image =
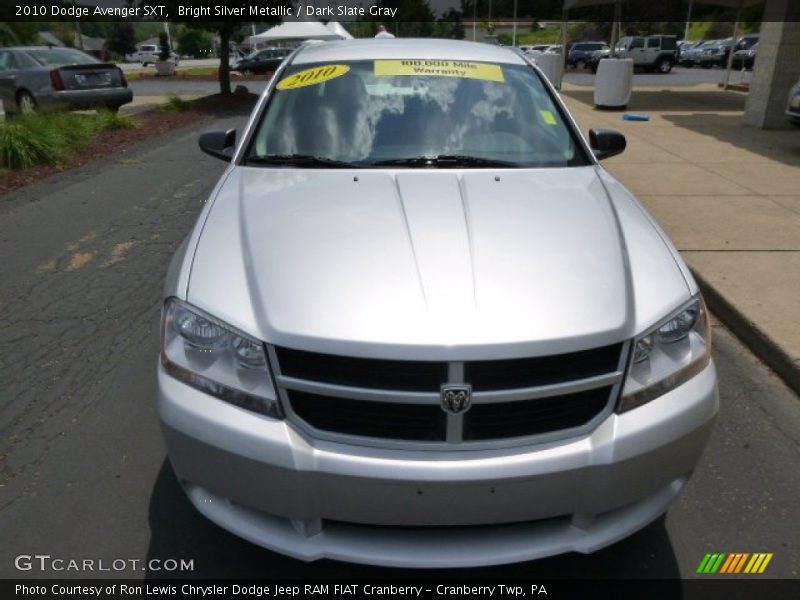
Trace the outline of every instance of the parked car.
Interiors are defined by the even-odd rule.
[[[207,518],[254,543],[303,560],[332,559],[402,567],[461,567],[522,561],[570,551],[593,552],[631,534],[661,516],[694,472],[718,411],[716,372],[710,353],[710,322],[696,283],[680,255],[636,198],[597,161],[622,153],[626,141],[619,132],[593,128],[586,142],[544,74],[513,49],[453,40],[396,39],[391,42],[367,39],[305,46],[280,66],[242,133],[231,129],[204,133],[200,149],[229,163],[196,224],[174,257],[165,283],[157,389],[158,411],[172,467],[192,504]]]
[[[292,51],[292,49],[286,48],[266,48],[252,52],[234,64],[232,70],[239,72],[250,72],[260,74],[275,71],[282,62]]]
[[[789,118],[790,122],[800,127],[800,79],[791,90],[788,98],[786,114]]]
[[[160,47],[156,45],[149,45],[145,44],[138,47],[137,51],[130,57],[136,57],[136,62],[140,62],[144,68],[150,64],[155,64],[156,61],[160,60]],[[177,67],[180,62],[180,58],[178,54],[171,51],[170,54],[170,59]]]
[[[732,69],[753,69],[758,46],[758,42],[747,49],[737,50],[734,54],[732,62]]]
[[[543,53],[551,46],[547,44],[539,44],[537,45],[523,45],[519,46],[520,50],[527,54],[534,53]]]
[[[712,44],[702,47],[701,51],[695,57],[695,64],[704,68],[721,67],[726,67],[730,51],[734,44],[732,40],[719,40]]]
[[[611,48],[607,46],[602,49],[592,52],[587,64],[589,68],[593,73],[597,72],[599,61],[605,58],[609,58],[611,55]]]
[[[760,34],[748,34],[740,37],[735,46],[733,51],[747,50],[758,44],[760,38]]]
[[[616,46],[615,53],[617,57],[633,59],[634,67],[653,71],[663,74],[669,74],[677,61],[677,41],[675,36],[663,35],[654,35],[652,36],[626,36],[621,38]]]
[[[561,54],[562,52],[562,46],[560,45],[548,45],[543,52],[546,53],[550,53]]]
[[[679,65],[680,64],[683,54],[686,51],[698,44],[698,42],[686,40],[682,40],[678,41],[676,54]]]
[[[701,40],[695,42],[690,45],[684,47],[680,52],[678,59],[680,65],[691,68],[695,66],[695,60],[699,53],[702,52],[702,48],[708,44],[713,44],[713,41]]]
[[[565,59],[567,67],[572,67],[578,69],[584,69],[589,63],[593,52],[602,50],[609,47],[605,42],[580,42],[572,44]]]
[[[0,49],[0,95],[6,115],[31,113],[37,109],[52,109],[79,110],[101,108],[117,111],[119,107],[132,101],[133,95],[121,69],[113,64],[103,63],[92,56],[75,49],[58,47],[9,47]]]

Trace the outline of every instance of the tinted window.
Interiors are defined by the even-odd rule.
[[[36,62],[43,66],[53,66],[70,65],[91,64],[101,62],[89,55],[77,50],[66,48],[39,48],[28,50],[27,54],[33,58]]]
[[[651,38],[647,40],[647,47],[650,48],[660,48],[660,39],[658,38]]]
[[[9,70],[17,68],[16,63],[14,57],[10,52],[6,52],[0,51],[0,71],[5,70]]]
[[[266,159],[270,155],[302,154],[367,165],[379,161],[447,155],[458,155],[490,160],[499,160],[522,166],[567,166],[587,163],[586,158],[538,75],[528,66],[444,61],[425,61],[438,67],[419,66],[422,61],[383,60],[379,61],[337,62],[339,74],[321,81],[313,72],[326,73],[333,65],[292,65],[285,73],[262,115],[248,157]],[[308,84],[309,78],[320,82]]]
[[[644,40],[641,38],[634,38],[631,43],[629,47],[630,49],[643,48],[644,46]]]

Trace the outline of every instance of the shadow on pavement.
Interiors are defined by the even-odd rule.
[[[674,91],[670,90],[648,91],[634,90],[631,100],[626,110],[632,112],[658,112],[661,119],[678,127],[707,136],[719,142],[792,166],[800,166],[800,129],[791,125],[787,119],[785,129],[762,129],[744,124],[743,117],[746,95],[719,91]],[[593,108],[593,91],[566,91],[562,94]],[[726,149],[721,145],[720,152]]]
[[[150,571],[146,573],[147,580],[165,577],[188,578],[338,578],[359,578],[382,579],[411,577],[444,579],[469,577],[516,578],[655,578],[676,580],[675,598],[681,598],[678,564],[662,518],[631,537],[592,555],[570,554],[538,561],[488,568],[464,570],[402,570],[349,564],[326,560],[306,563],[282,556],[249,543],[216,526],[197,512],[185,496],[173,473],[170,463],[165,459],[151,495],[149,510],[151,537],[147,559],[194,559],[194,571],[185,573]]]
[[[800,166],[800,130],[787,122],[786,129],[761,129],[744,124],[742,114],[733,114],[696,113],[692,114],[663,114],[663,119],[679,127],[691,130],[714,138],[718,141],[791,166]]]

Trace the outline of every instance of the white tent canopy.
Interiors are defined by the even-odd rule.
[[[264,32],[250,37],[249,41],[251,45],[265,42],[288,41],[296,41],[312,39],[319,40],[333,40],[346,39],[342,33],[333,31],[320,22],[316,21],[297,21],[293,22],[286,22],[271,28]]]
[[[325,25],[330,31],[338,35],[343,39],[353,39],[353,37],[339,22],[335,21],[330,21]]]

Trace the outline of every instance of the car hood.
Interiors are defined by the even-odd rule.
[[[496,357],[567,351],[621,341],[636,329],[634,287],[625,238],[612,202],[595,167],[529,170],[400,170],[394,171],[233,168],[210,210],[192,262],[187,298],[190,302],[270,343],[325,352],[396,358],[485,357],[486,345],[494,346]],[[670,292],[686,294],[686,286],[668,252],[664,260],[675,284]]]

